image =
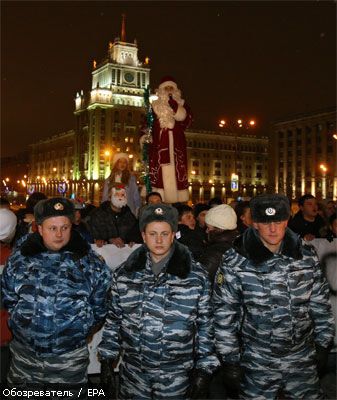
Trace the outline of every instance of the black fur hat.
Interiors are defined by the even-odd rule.
[[[166,204],[159,203],[157,204],[150,204],[146,206],[142,209],[141,214],[139,218],[139,226],[142,233],[145,229],[146,225],[152,222],[157,221],[163,221],[168,223],[172,228],[173,232],[177,232],[178,228],[178,212],[176,208]]]
[[[73,203],[69,200],[64,198],[58,197],[60,198],[53,198],[39,201],[34,208],[34,212],[35,220],[38,225],[41,225],[44,220],[51,217],[64,216],[69,218],[71,222],[74,220],[74,207]]]
[[[281,221],[288,220],[290,216],[290,206],[288,198],[286,196],[279,194],[264,194],[255,197],[251,199],[250,204],[252,218],[254,222],[276,222]]]

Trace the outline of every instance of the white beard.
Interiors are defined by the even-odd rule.
[[[114,196],[112,196],[111,199],[111,203],[114,207],[119,208],[121,208],[127,205],[127,199],[125,198],[117,198]]]
[[[159,121],[161,128],[173,129],[175,123],[174,112],[168,103],[169,97],[167,93],[162,89],[157,89],[157,93],[158,99],[152,102],[152,107]],[[173,99],[177,101],[178,105],[183,105],[184,101],[181,97],[181,93],[179,89],[176,89],[172,94]]]

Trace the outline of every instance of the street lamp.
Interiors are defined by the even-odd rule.
[[[241,133],[243,129],[250,129],[255,127],[256,123],[255,119],[246,119],[239,118],[235,121],[233,121],[222,119],[219,121],[218,126],[221,128],[227,128],[233,132],[235,137],[234,154],[234,171],[231,175],[231,191],[239,191],[239,177],[237,171],[238,146],[238,133]]]

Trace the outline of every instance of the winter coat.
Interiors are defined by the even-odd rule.
[[[112,285],[112,298],[109,311],[103,333],[103,339],[99,347],[99,352],[102,358],[116,359],[121,349],[125,351],[123,360],[139,368],[152,368],[170,371],[182,369],[190,370],[194,366],[212,372],[218,365],[218,360],[214,353],[213,328],[211,313],[209,283],[206,275],[201,266],[192,259],[191,254],[185,246],[175,242],[173,253],[163,270],[157,277],[152,272],[150,255],[145,244],[134,251],[115,273],[116,283]]]
[[[199,259],[199,262],[205,267],[208,272],[211,283],[213,284],[216,272],[220,266],[223,254],[232,247],[232,243],[235,237],[239,235],[237,230],[226,230],[221,232],[214,231],[210,232],[209,237],[209,241],[207,245],[205,250]]]
[[[137,211],[141,206],[141,199],[135,175],[131,175],[128,183],[125,187],[127,199],[127,204],[128,206],[131,210],[134,215],[137,215]],[[104,182],[104,184],[102,196],[102,202],[109,201],[109,193],[110,179],[112,178],[107,178]]]
[[[321,238],[321,230],[325,225],[323,218],[319,215],[317,215],[314,221],[310,222],[304,219],[302,211],[298,211],[294,216],[289,222],[288,227],[294,232],[298,234],[302,238],[307,234],[312,234],[317,238]]]
[[[203,253],[206,247],[206,245],[203,240],[204,236],[202,231],[198,229],[190,229],[187,225],[183,224],[178,224],[178,232],[176,233],[176,237],[179,242],[188,247],[192,254],[195,260],[199,261],[199,259]]]
[[[107,294],[111,280],[111,274],[110,270],[101,257],[92,251],[89,244],[76,232],[72,232],[71,240],[58,252],[49,251],[44,245],[41,236],[37,233],[31,234],[24,238],[9,258],[2,275],[2,290],[3,302],[10,314],[10,327],[16,340],[36,353],[46,357],[56,354],[63,354],[67,352],[86,345],[86,339],[91,329],[96,325],[103,322],[107,311]]]
[[[115,212],[111,207],[111,203],[107,201],[99,205],[101,206],[93,211],[90,217],[89,224],[91,232],[95,240],[102,240],[109,241],[109,239],[120,237],[126,243],[134,242],[137,243],[142,243],[141,234],[138,225],[138,221],[128,206],[123,206],[120,212]]]
[[[213,297],[216,346],[218,353],[224,361],[234,363],[241,361],[243,366],[254,368],[259,365],[277,368],[281,357],[284,369],[284,364],[302,368],[313,364],[314,342],[327,349],[332,341],[334,333],[334,324],[328,297],[329,293],[327,283],[322,273],[317,256],[311,245],[301,245],[301,240],[288,228],[279,253],[274,254],[264,246],[254,228],[249,228],[245,233],[234,241],[234,247],[224,254],[222,265],[216,276]]]

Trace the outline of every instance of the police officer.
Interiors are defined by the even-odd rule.
[[[317,371],[317,365],[321,367],[327,355],[334,333],[333,319],[328,299],[327,281],[323,278],[316,253],[310,245],[302,245],[300,239],[287,226],[290,213],[289,201],[285,196],[277,194],[272,195],[266,194],[253,198],[250,203],[253,222],[253,227],[248,228],[243,235],[234,241],[234,248],[225,253],[221,266],[216,275],[213,295],[216,345],[217,351],[224,366],[224,377],[230,384],[239,383],[242,376],[240,388],[242,397],[254,399],[274,399],[282,392],[283,397],[291,399],[315,399],[322,398]]]
[[[13,333],[14,338],[10,345],[12,357],[8,379],[9,384],[16,385],[49,384],[74,384],[85,383],[87,379],[87,368],[89,361],[86,339],[94,327],[102,323],[107,311],[107,293],[110,285],[111,277],[109,268],[99,256],[91,250],[90,246],[78,233],[71,230],[74,213],[74,205],[66,198],[53,198],[46,200],[41,200],[34,208],[35,219],[38,227],[38,231],[22,238],[15,251],[9,258],[2,275],[2,288],[3,302],[10,315],[9,325]]]
[[[115,273],[116,284],[112,286],[112,298],[99,349],[102,365],[102,374],[105,384],[112,373],[112,366],[122,349],[124,353],[121,366],[120,383],[120,399],[167,399],[205,398],[211,374],[218,365],[218,360],[213,351],[213,332],[211,314],[209,282],[202,266],[194,261],[188,248],[174,240],[178,224],[178,214],[176,208],[163,204],[152,204],[145,207],[142,211],[139,224],[145,244],[134,251]]]

